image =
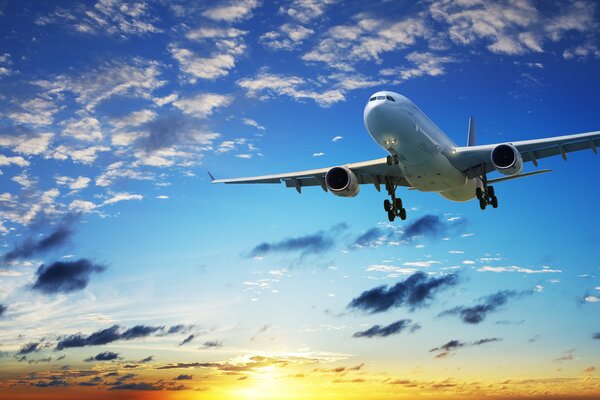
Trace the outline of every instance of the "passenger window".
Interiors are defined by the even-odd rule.
[[[376,97],[372,97],[372,99],[371,97],[369,101],[374,101],[378,98]]]
[[[394,102],[395,102],[395,99],[392,97],[388,95],[386,96],[387,100]]]
[[[377,96],[377,100],[385,100],[385,96]]]

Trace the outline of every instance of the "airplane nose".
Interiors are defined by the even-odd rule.
[[[364,123],[366,128],[372,135],[376,135],[388,130],[391,120],[391,111],[385,101],[377,101],[373,102],[369,102],[365,108],[364,113]]]

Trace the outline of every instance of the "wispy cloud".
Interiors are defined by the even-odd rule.
[[[430,352],[438,352],[438,354],[434,357],[438,359],[446,358],[454,352],[459,349],[468,347],[479,346],[490,343],[501,341],[503,339],[494,337],[492,338],[486,338],[471,342],[468,343],[457,340],[452,340],[446,343],[441,346],[431,349]]]
[[[485,320],[488,314],[496,311],[510,300],[528,295],[532,293],[532,291],[524,291],[520,292],[512,290],[503,290],[488,296],[483,297],[479,299],[479,304],[472,306],[459,306],[443,312],[438,315],[442,316],[457,315],[464,323],[473,324],[478,324]]]
[[[397,334],[407,330],[411,333],[413,333],[417,330],[420,329],[420,325],[414,323],[409,319],[403,319],[385,326],[375,325],[364,331],[360,331],[353,334],[353,337],[359,338],[368,337],[366,338],[381,337],[385,337]]]

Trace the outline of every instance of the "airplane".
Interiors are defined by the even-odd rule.
[[[566,161],[568,153],[591,148],[596,155],[600,144],[600,131],[548,138],[483,145],[476,145],[476,131],[473,116],[469,120],[467,146],[458,146],[408,98],[390,91],[379,91],[370,97],[364,109],[364,125],[373,140],[389,153],[386,157],[338,166],[289,173],[230,179],[217,179],[209,172],[212,183],[237,184],[276,183],[285,182],[286,187],[294,188],[300,193],[303,186],[319,186],[325,191],[341,197],[355,197],[359,192],[361,184],[373,184],[378,192],[383,184],[390,198],[384,201],[384,208],[391,223],[397,217],[406,220],[406,210],[401,199],[396,196],[396,188],[403,187],[424,192],[435,192],[452,201],[465,202],[477,197],[481,211],[488,207],[498,208],[498,200],[492,184],[549,172],[545,169],[522,173],[524,163],[531,162],[537,168],[539,159],[559,155]],[[505,176],[489,180],[486,174],[496,171]]]

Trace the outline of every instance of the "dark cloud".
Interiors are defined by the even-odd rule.
[[[328,231],[320,231],[316,233],[302,236],[284,239],[278,242],[263,242],[252,249],[249,254],[250,257],[254,257],[263,256],[272,253],[300,253],[301,257],[309,255],[324,253],[332,248],[335,244],[334,238],[343,231],[348,228],[347,224],[343,223],[332,226]]]
[[[24,344],[16,354],[18,355],[22,355],[29,354],[35,352],[39,352],[41,349],[41,343],[35,342],[29,342],[31,343]]]
[[[593,339],[600,340],[600,332],[597,332],[593,334],[592,337]]]
[[[447,220],[435,215],[428,214],[407,224],[402,232],[393,227],[383,226],[378,226],[371,228],[358,236],[351,245],[352,248],[375,247],[391,241],[396,242],[400,241],[405,243],[417,238],[436,239],[465,226],[466,221],[462,218],[452,222],[448,222]]]
[[[172,379],[180,381],[183,380],[192,380],[193,378],[193,376],[191,375],[182,374]]]
[[[223,344],[222,341],[206,341],[205,343],[204,341],[202,348],[206,349],[209,348],[215,348],[222,347]]]
[[[109,390],[123,390],[144,391],[156,391],[163,390],[163,386],[157,384],[151,383],[141,382],[139,383],[129,383],[112,386]]]
[[[512,298],[519,297],[531,293],[531,291],[519,292],[512,290],[504,290],[479,299],[480,303],[474,306],[459,306],[449,310],[447,310],[439,314],[439,316],[456,315],[465,323],[473,324],[477,324],[483,321],[489,313],[493,312],[505,304]]]
[[[410,239],[419,236],[424,236],[430,238],[436,238],[446,233],[448,229],[448,223],[444,222],[439,216],[428,214],[407,225],[402,236],[404,240]]]
[[[441,346],[431,349],[430,352],[439,352],[434,358],[445,358],[449,356],[452,352],[462,348],[468,347],[479,346],[490,343],[499,341],[503,340],[501,338],[497,338],[486,338],[482,339],[472,342],[468,343],[462,342],[458,340],[452,340],[446,343]]]
[[[145,358],[138,361],[138,363],[142,364],[147,363],[153,361],[153,356],[149,356]]]
[[[406,330],[410,330],[411,333],[416,331],[416,330],[420,329],[420,325],[411,323],[413,322],[409,319],[402,319],[386,326],[375,325],[365,331],[361,331],[354,333],[353,337],[359,338],[364,337],[370,338],[375,337],[385,337],[396,334],[400,333]]]
[[[352,245],[360,247],[371,247],[381,239],[385,237],[391,233],[389,231],[379,227],[373,227],[368,230],[360,235],[356,238]]]
[[[168,334],[183,333],[188,330],[193,326],[189,325],[191,326],[180,324],[169,327],[167,332]]]
[[[406,306],[411,310],[426,305],[438,291],[454,285],[458,282],[457,274],[451,274],[438,277],[430,277],[422,272],[417,272],[405,280],[397,283],[393,286],[389,287],[384,285],[366,291],[351,301],[348,307],[362,310],[366,312],[373,313],[382,312],[394,307]]]
[[[156,331],[164,329],[164,326],[153,326],[137,325],[129,329],[128,329],[122,333],[120,338],[125,340],[129,340],[148,336]]]
[[[32,286],[32,288],[46,294],[67,293],[84,289],[88,284],[92,273],[99,273],[104,271],[106,267],[101,265],[94,264],[89,259],[81,259],[74,261],[59,261],[48,265],[42,264],[36,272],[37,276],[36,280]]]
[[[140,139],[135,143],[136,147],[140,148],[149,153],[165,148],[170,147],[180,142],[190,130],[190,121],[188,117],[177,115],[162,115],[144,125],[149,135]]]
[[[150,326],[138,325],[132,328],[123,330],[123,328],[118,325],[110,326],[112,327],[97,331],[87,336],[80,333],[63,337],[56,346],[55,350],[59,351],[68,348],[103,345],[119,340],[130,340],[148,336],[165,328],[162,326]]]
[[[179,345],[180,346],[184,345],[191,342],[195,337],[195,335],[193,334],[191,334],[183,340]]]
[[[317,232],[319,233],[293,238],[288,238],[278,242],[269,243],[265,242],[261,243],[251,250],[250,255],[252,257],[263,256],[270,253],[295,252],[300,252],[304,255],[313,254],[318,254],[326,251],[332,248],[334,244],[334,240],[328,237],[324,232]]]
[[[85,362],[100,361],[108,361],[115,360],[119,358],[119,354],[114,352],[106,351],[107,352],[102,352],[93,357],[90,357],[84,360]]]
[[[68,225],[59,226],[59,227],[46,236],[39,240],[35,240],[31,238],[20,244],[15,245],[13,249],[2,257],[2,259],[5,263],[45,253],[60,246],[64,245],[73,233],[73,229]]]
[[[0,305],[0,317],[1,317],[5,314],[8,309],[8,306],[1,304]]]

